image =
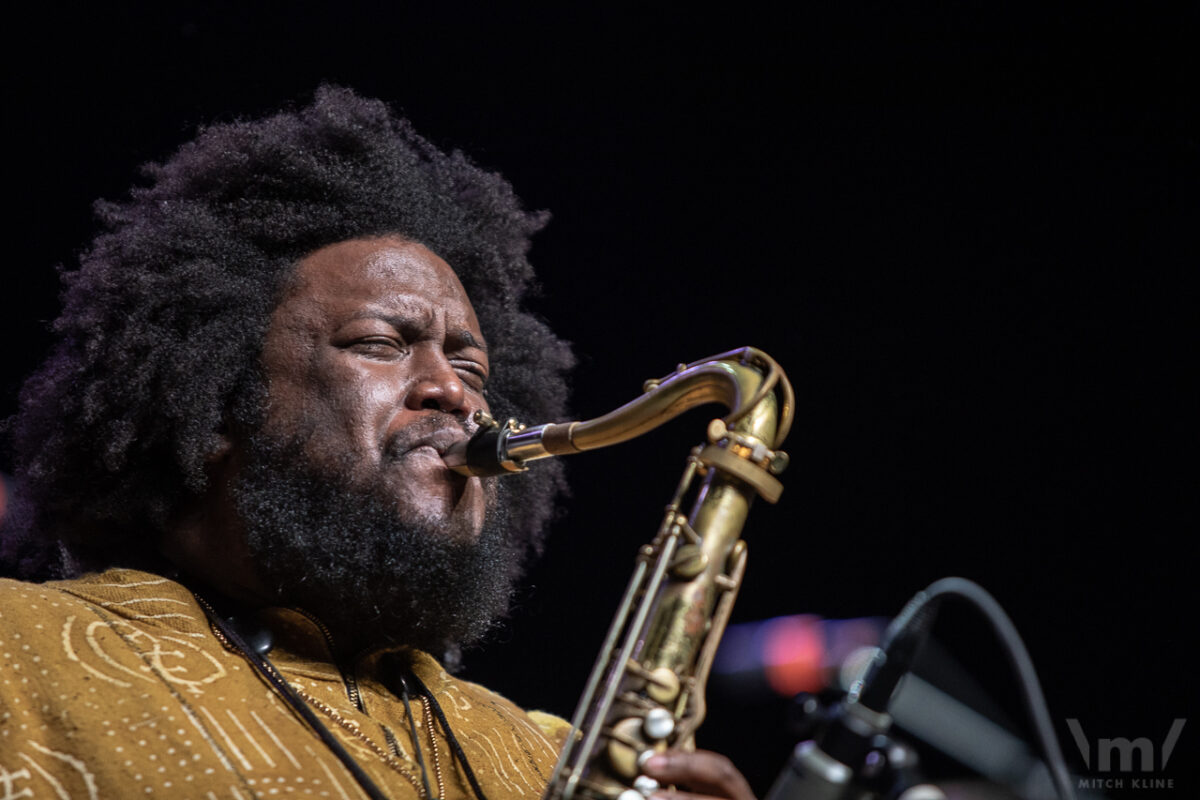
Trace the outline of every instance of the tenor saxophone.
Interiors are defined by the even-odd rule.
[[[640,771],[645,757],[669,749],[693,749],[695,732],[706,714],[703,688],[745,570],[746,546],[739,536],[755,495],[775,503],[783,489],[776,476],[787,466],[787,455],[779,449],[790,428],[794,403],[791,385],[774,358],[749,346],[678,367],[668,376],[646,382],[643,395],[610,413],[591,420],[528,427],[511,420],[501,424],[482,413],[477,416],[480,428],[467,444],[446,454],[447,463],[462,474],[488,476],[523,471],[529,461],[609,446],[632,439],[703,403],[725,404],[730,413],[708,423],[706,441],[693,449],[654,539],[639,549],[632,577],[604,641],[572,721],[573,732],[562,751],[545,796],[546,800],[639,800],[659,786]]]

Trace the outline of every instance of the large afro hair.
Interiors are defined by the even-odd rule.
[[[487,395],[495,415],[537,422],[561,419],[566,412],[566,374],[573,362],[569,347],[522,304],[536,283],[526,252],[547,215],[525,211],[504,178],[475,166],[463,153],[438,150],[384,103],[336,86],[321,86],[310,105],[258,119],[210,125],[165,161],[145,166],[145,180],[122,201],[96,204],[102,230],[81,256],[78,268],[64,273],[63,311],[53,326],[56,348],[22,388],[18,413],[8,421],[17,476],[17,499],[0,552],[7,573],[29,578],[57,577],[85,568],[134,563],[154,550],[159,535],[183,503],[206,489],[205,459],[218,445],[218,432],[231,424],[256,425],[265,405],[258,358],[269,317],[298,260],[324,246],[348,239],[397,234],[425,245],[454,267],[472,300],[490,347],[493,374]],[[516,531],[536,551],[564,480],[560,466],[549,464],[515,479]]]

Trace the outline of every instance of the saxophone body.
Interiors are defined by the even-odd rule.
[[[739,536],[756,495],[775,503],[782,489],[776,476],[786,465],[788,456],[778,449],[791,426],[793,399],[790,384],[776,362],[760,350],[744,348],[680,366],[672,374],[646,383],[644,395],[607,415],[585,422],[555,423],[528,428],[511,420],[503,425],[482,418],[481,429],[462,450],[446,454],[448,462],[463,474],[494,475],[523,470],[528,460],[604,447],[634,438],[700,404],[718,402],[730,409],[726,416],[709,422],[706,441],[693,449],[654,538],[638,550],[633,574],[610,627],[572,721],[573,735],[566,742],[544,799],[637,800],[659,787],[640,768],[647,755],[669,749],[693,749],[695,732],[706,714],[703,688],[745,570],[746,546]]]

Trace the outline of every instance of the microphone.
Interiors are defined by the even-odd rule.
[[[1074,800],[1077,794],[1056,737],[1034,666],[1014,624],[996,600],[979,585],[959,577],[940,579],[916,594],[887,628],[880,651],[873,654],[862,680],[852,681],[847,694],[815,737],[799,744],[765,800],[857,800],[878,795],[888,800],[945,799],[942,790],[919,781],[914,760],[888,734],[894,713],[900,726],[984,775],[1029,797],[1057,796],[1063,800]],[[904,691],[899,687],[926,641],[940,601],[948,595],[967,600],[985,616],[1006,651],[1019,682],[1025,704],[1045,761],[1037,761],[1019,740],[985,718],[912,675]]]
[[[902,679],[908,673],[928,634],[936,607],[922,591],[916,595],[888,627],[862,678],[853,682],[845,699],[840,702],[815,738],[799,743],[765,800],[846,800],[866,792],[912,800],[919,798],[945,798],[940,790],[928,784],[909,782],[915,761],[910,750],[897,744],[887,736],[893,723],[887,708]]]

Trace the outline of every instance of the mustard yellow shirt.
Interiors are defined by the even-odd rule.
[[[0,797],[66,800],[123,800],[127,798],[195,798],[199,800],[241,800],[297,797],[354,800],[366,797],[346,768],[241,655],[223,646],[191,593],[183,585],[147,572],[115,569],[74,580],[33,584],[0,579]],[[401,649],[367,654],[342,676],[317,623],[293,609],[269,609],[264,616],[275,642],[268,659],[389,799],[423,797],[409,719],[387,680],[384,661],[400,659],[428,688],[443,711],[488,799],[541,797],[568,727],[560,718],[522,710],[496,693],[449,675],[433,657],[418,651]],[[451,799],[475,796],[427,702],[414,696],[410,705],[433,796]]]

